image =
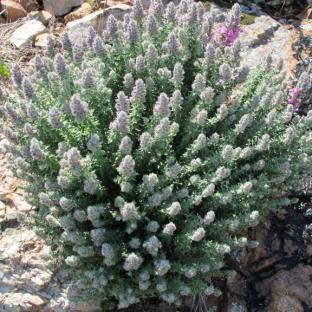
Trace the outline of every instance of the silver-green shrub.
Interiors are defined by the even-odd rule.
[[[146,297],[158,297],[170,303],[180,304],[183,296],[219,293],[211,284],[211,278],[221,274],[224,254],[248,244],[246,237],[239,237],[237,230],[256,225],[263,214],[290,203],[289,198],[304,188],[311,176],[312,111],[301,117],[295,112],[301,98],[311,85],[307,75],[303,73],[298,84],[289,90],[279,62],[275,67],[270,57],[251,74],[246,65],[240,65],[239,20],[239,6],[235,5],[223,26],[215,23],[215,12],[206,13],[201,3],[183,0],[177,5],[171,3],[165,8],[159,0],[154,0],[148,13],[143,11],[141,2],[135,1],[132,13],[121,22],[109,16],[104,37],[99,37],[91,27],[86,38],[78,43],[71,42],[67,33],[61,35],[62,53],[57,51],[51,38],[45,56],[35,58],[35,72],[26,78],[17,65],[11,69],[16,92],[9,95],[3,108],[7,117],[3,131],[11,144],[7,147],[13,156],[16,173],[26,179],[29,198],[38,208],[38,214],[33,217],[35,225],[51,245],[55,262],[64,263],[73,270],[72,284],[81,298],[100,298],[108,301],[117,300],[119,308],[124,308]]]

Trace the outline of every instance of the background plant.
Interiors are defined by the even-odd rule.
[[[211,284],[211,278],[221,274],[224,254],[248,244],[247,238],[238,236],[238,230],[257,225],[261,215],[290,203],[291,197],[305,187],[311,176],[312,112],[303,117],[295,114],[301,99],[311,84],[307,74],[302,75],[297,85],[288,90],[280,61],[267,57],[263,65],[250,74],[248,67],[240,64],[240,8],[236,4],[224,24],[216,25],[214,12],[205,13],[201,3],[182,1],[177,6],[170,2],[166,8],[156,0],[146,15],[139,0],[135,2],[132,13],[119,22],[111,15],[108,20],[104,38],[99,37],[91,27],[82,42],[72,43],[67,33],[61,34],[62,54],[57,51],[51,37],[44,56],[35,56],[35,73],[25,78],[16,64],[12,69],[12,76],[17,92],[8,96],[1,92],[6,120],[4,130],[17,174],[26,180],[29,200],[38,207],[38,214],[32,217],[34,225],[52,246],[54,262],[73,269],[73,294],[81,299],[100,298],[109,303],[117,301],[119,308],[125,308],[147,297],[158,297],[170,303],[180,304],[183,296],[221,293]]]

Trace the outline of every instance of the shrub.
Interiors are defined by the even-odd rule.
[[[297,85],[289,90],[279,61],[275,66],[268,56],[263,64],[250,74],[248,67],[240,64],[239,21],[240,15],[239,6],[235,4],[224,25],[215,24],[215,12],[204,13],[202,4],[183,0],[177,6],[170,2],[165,9],[160,1],[155,0],[146,18],[140,1],[135,1],[132,13],[119,22],[110,15],[103,39],[90,27],[87,38],[73,45],[66,32],[61,37],[63,53],[57,52],[51,38],[44,57],[36,56],[35,74],[24,78],[17,65],[11,69],[17,93],[9,95],[3,109],[8,116],[3,132],[12,144],[7,146],[14,156],[15,172],[26,180],[29,198],[38,208],[38,213],[32,217],[35,225],[52,246],[55,262],[64,263],[73,270],[73,288],[80,298],[100,298],[109,302],[116,300],[119,308],[124,308],[144,298],[156,296],[170,303],[180,304],[183,296],[218,293],[210,279],[221,274],[224,254],[246,246],[248,240],[237,232],[256,225],[262,215],[290,203],[291,197],[304,188],[311,175],[312,112],[300,117],[295,111],[310,83],[307,74],[302,75]]]

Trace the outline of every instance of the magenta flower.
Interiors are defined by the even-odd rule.
[[[230,23],[226,23],[220,28],[219,32],[219,36],[218,38],[220,43],[223,45],[228,47],[232,46],[235,41],[239,36],[242,31],[243,30],[239,27],[231,27]]]
[[[238,4],[235,4],[232,9],[231,12],[230,18],[223,24],[219,31],[218,36],[218,40],[221,45],[226,46],[232,46],[235,41],[239,36],[242,31],[241,27],[240,26],[240,8]]]

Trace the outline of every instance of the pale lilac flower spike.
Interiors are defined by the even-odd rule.
[[[115,18],[113,14],[109,15],[107,22],[107,33],[109,37],[113,38],[118,30],[118,22],[116,18]]]
[[[68,50],[72,49],[72,44],[70,40],[69,36],[67,32],[63,32],[61,35],[61,38],[60,38],[62,46],[64,50]]]
[[[52,37],[51,35],[47,37],[47,42],[45,54],[50,57],[53,57],[55,53],[55,41],[53,37],[53,35]]]
[[[133,10],[132,12],[133,18],[137,20],[142,20],[140,19],[144,18],[144,12],[141,0],[134,0],[133,6]]]
[[[75,119],[76,122],[79,123],[83,121],[86,116],[86,115],[88,112],[88,104],[85,102],[81,101],[81,100],[77,94],[71,97],[70,104],[69,103],[71,113]]]
[[[93,48],[95,52],[98,57],[103,57],[107,55],[107,51],[105,47],[103,41],[100,36],[97,35],[94,40],[93,43]]]
[[[130,20],[130,22],[127,31],[127,36],[130,43],[137,43],[139,39],[140,33],[139,35],[139,30],[137,24],[134,20]]]
[[[11,71],[13,80],[16,86],[20,87],[22,86],[23,76],[21,72],[20,68],[18,64],[14,64],[12,67]]]

